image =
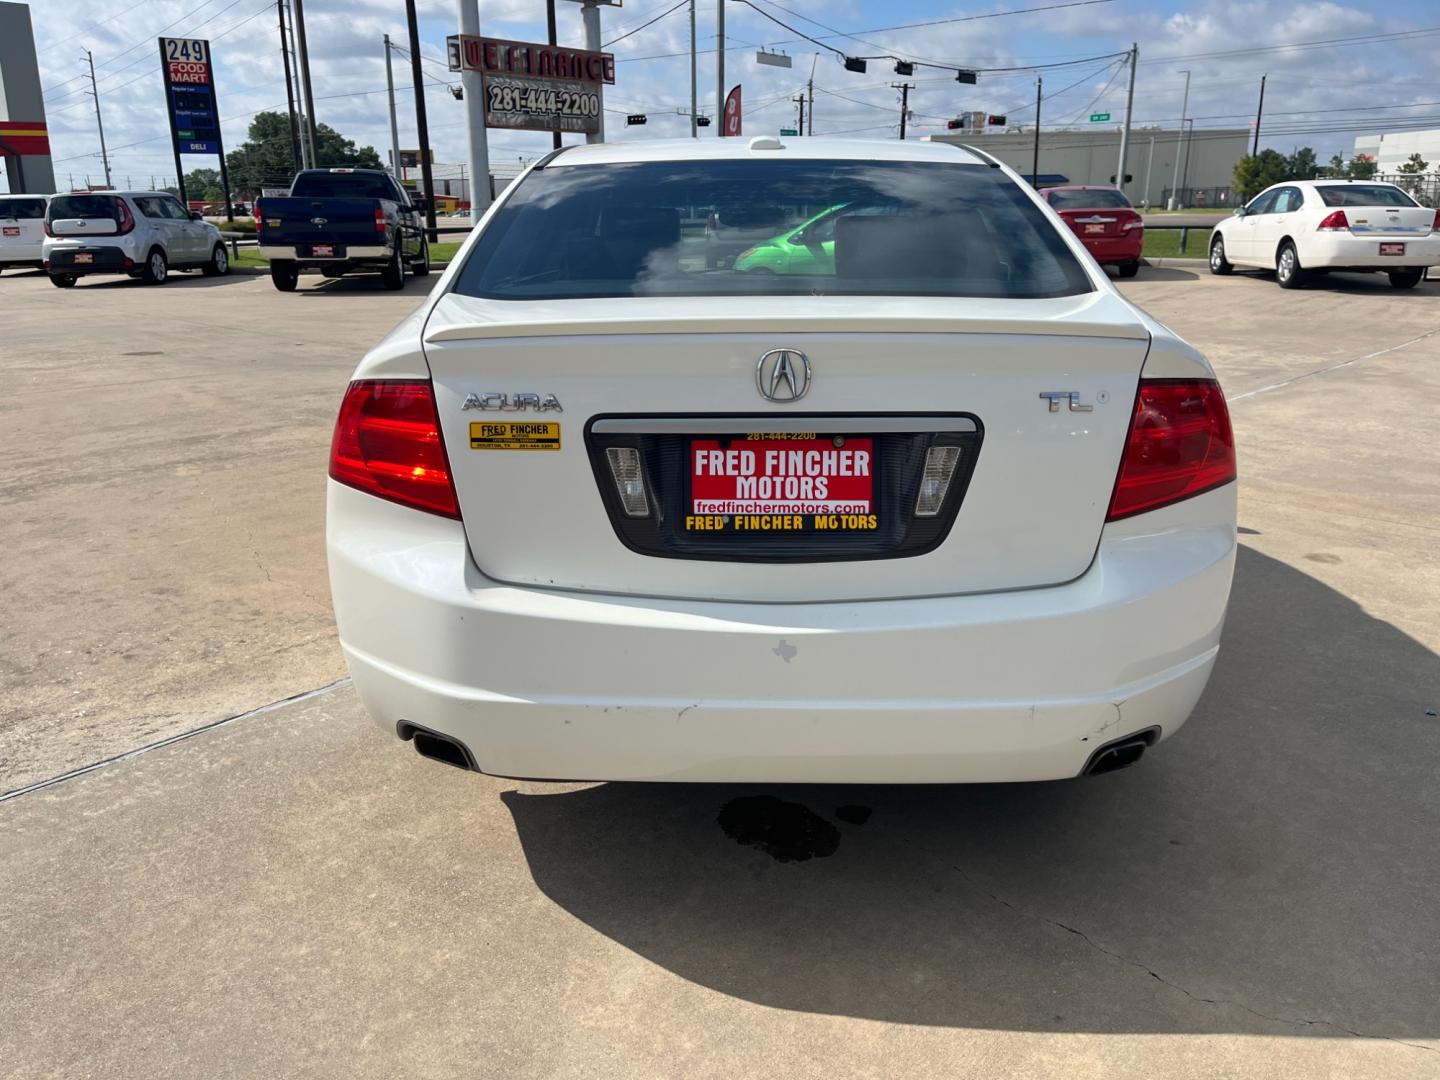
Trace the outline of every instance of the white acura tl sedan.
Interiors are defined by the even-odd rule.
[[[327,543],[336,621],[355,686],[374,719],[430,757],[499,776],[575,780],[938,782],[1045,780],[1123,767],[1182,726],[1203,690],[1217,653],[1236,551],[1235,451],[1225,401],[1205,358],[1119,294],[1068,228],[1015,173],[978,150],[928,143],[737,137],[706,142],[631,142],[563,148],[538,161],[489,211],[428,300],[361,361],[340,407],[329,466]],[[797,249],[784,274],[743,269],[743,244],[716,263],[704,237],[713,214],[746,231],[751,248],[784,243]]]
[[[1418,285],[1430,267],[1440,265],[1440,211],[1423,207],[1397,186],[1374,181],[1317,180],[1284,182],[1268,188],[1215,227],[1210,240],[1209,265],[1213,274],[1224,275],[1236,267],[1273,270],[1281,288],[1300,288],[1316,273],[1336,271],[1386,272],[1393,287],[1404,290]]]

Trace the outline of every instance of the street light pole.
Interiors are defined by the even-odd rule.
[[[1188,93],[1191,75],[1190,70],[1184,70],[1185,84],[1182,100],[1182,114],[1176,140],[1174,171],[1174,179],[1172,183],[1172,195],[1167,208],[1173,210],[1178,209],[1179,199],[1179,190],[1181,145],[1184,134],[1188,105]]]

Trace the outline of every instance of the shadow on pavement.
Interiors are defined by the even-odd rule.
[[[1134,280],[1143,281],[1174,281],[1197,280],[1200,275],[1193,271],[1167,267],[1154,266],[1147,263],[1142,263],[1141,269]]]
[[[589,926],[685,979],[764,1006],[916,1024],[1089,1032],[1246,1032],[1423,1039],[1440,1036],[1440,924],[1436,753],[1440,748],[1440,657],[1339,593],[1278,561],[1242,548],[1220,663],[1191,724],[1133,770],[1074,782],[962,787],[765,787],[611,784],[553,794],[505,793],[533,878],[549,898]],[[813,857],[783,863],[765,852],[765,828],[783,853]]]
[[[75,284],[74,289],[155,289],[162,290],[182,288],[207,288],[237,285],[251,280],[251,274],[235,273],[213,277],[206,276],[198,271],[171,271],[162,285],[150,286],[141,281],[122,274],[90,277],[83,277]]]

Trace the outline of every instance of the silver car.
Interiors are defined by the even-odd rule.
[[[42,247],[45,235],[43,226],[48,195],[9,195],[0,197],[0,272],[8,267],[23,268],[39,268],[42,263]]]
[[[218,229],[187,210],[174,196],[164,192],[101,192],[72,192],[53,196],[46,213],[43,264],[55,286],[68,289],[82,276],[93,274],[127,274],[149,284],[163,284],[171,269],[199,269],[209,276],[228,274],[229,256]]]

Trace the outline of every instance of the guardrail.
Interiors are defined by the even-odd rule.
[[[230,244],[232,257],[238,257],[238,248],[242,242],[247,245],[254,244],[258,245],[257,234],[220,230],[221,238]],[[469,234],[474,226],[446,226],[433,229],[434,234]]]

